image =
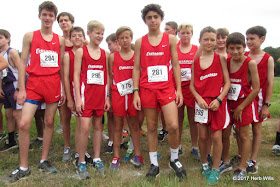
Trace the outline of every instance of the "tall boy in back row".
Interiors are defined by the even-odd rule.
[[[159,174],[159,168],[157,158],[157,147],[158,143],[157,134],[157,126],[158,114],[157,107],[161,106],[169,134],[168,142],[170,146],[171,156],[169,166],[175,171],[177,176],[181,178],[186,177],[186,172],[182,165],[178,160],[179,138],[178,113],[177,107],[182,106],[183,99],[182,95],[180,75],[180,67],[178,62],[178,58],[176,44],[176,38],[173,36],[160,31],[160,26],[164,17],[164,13],[159,5],[155,4],[148,4],[142,11],[142,19],[148,27],[149,32],[144,36],[136,41],[135,48],[135,60],[133,72],[134,99],[133,103],[135,108],[139,110],[143,109],[146,116],[147,122],[148,137],[149,151],[151,166],[146,176],[153,178]],[[176,85],[176,93],[172,81],[172,67]],[[170,58],[172,55],[172,60],[170,63]]]
[[[247,46],[250,50],[244,54],[249,57],[257,63],[259,77],[260,79],[260,91],[257,98],[257,104],[259,116],[259,123],[254,123],[252,126],[253,137],[252,146],[252,151],[250,159],[248,163],[248,167],[246,169],[248,174],[253,174],[257,173],[258,168],[256,160],[258,154],[262,139],[262,122],[269,118],[270,118],[269,109],[271,105],[271,99],[273,91],[274,71],[274,61],[272,57],[268,53],[264,52],[261,48],[262,43],[265,41],[266,33],[267,32],[265,28],[261,26],[250,27],[246,32],[246,36]]]

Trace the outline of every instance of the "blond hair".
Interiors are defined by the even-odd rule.
[[[192,24],[184,23],[182,25],[181,23],[178,27],[178,31],[179,33],[181,29],[189,29],[192,33],[193,35],[193,25]]]
[[[116,32],[116,37],[118,38],[120,34],[126,31],[129,31],[130,33],[131,38],[133,38],[133,33],[131,28],[127,26],[122,26],[118,28]]]
[[[95,29],[98,28],[104,30],[105,30],[104,25],[101,23],[95,20],[90,21],[87,25],[87,29],[90,33],[91,32]]]

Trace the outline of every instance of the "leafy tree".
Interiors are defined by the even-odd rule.
[[[279,77],[280,75],[280,63],[276,61],[280,58],[280,47],[276,48],[271,47],[267,47],[263,50],[272,56],[274,60],[274,64],[275,66],[274,70],[275,72],[275,76]]]

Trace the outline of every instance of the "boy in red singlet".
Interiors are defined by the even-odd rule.
[[[134,147],[134,157],[130,161],[137,167],[142,167],[142,157],[140,154],[140,137],[137,112],[133,105],[133,95],[132,72],[134,64],[134,52],[131,48],[131,43],[133,35],[132,30],[128,27],[123,26],[119,28],[116,32],[116,36],[121,48],[119,52],[112,53],[109,57],[110,81],[112,106],[114,117],[114,157],[111,164],[112,169],[118,170],[120,162],[120,158],[119,154],[120,150],[120,146],[122,139],[122,134],[124,119],[128,117],[128,123]]]
[[[259,77],[260,79],[260,91],[257,98],[257,104],[259,116],[259,123],[254,123],[252,126],[253,137],[252,146],[252,151],[250,159],[247,166],[246,170],[248,174],[253,174],[257,173],[258,166],[256,161],[258,152],[261,144],[262,138],[262,122],[268,118],[270,118],[269,109],[271,105],[271,99],[273,91],[274,69],[274,61],[272,57],[261,49],[261,45],[264,41],[266,36],[266,29],[261,26],[257,26],[250,28],[246,31],[246,35],[247,47],[251,50],[244,54],[249,57],[257,63]]]
[[[142,18],[149,30],[148,34],[137,40],[135,44],[135,60],[133,72],[134,98],[133,102],[134,106],[137,110],[143,109],[147,120],[148,137],[149,151],[151,166],[146,176],[154,178],[159,174],[159,168],[157,158],[157,147],[158,143],[157,134],[157,129],[158,113],[157,108],[160,106],[164,115],[169,133],[168,141],[170,146],[171,156],[169,166],[175,171],[177,176],[181,178],[186,177],[186,171],[178,160],[179,138],[178,115],[178,109],[176,108],[182,105],[183,100],[181,88],[180,73],[176,48],[176,38],[172,35],[167,34],[160,31],[160,25],[164,17],[164,13],[159,5],[155,4],[148,4],[142,11]],[[172,67],[176,83],[176,93],[173,86],[172,79]],[[170,58],[172,55],[172,60],[170,63]]]
[[[216,30],[211,27],[205,27],[200,33],[200,39],[199,39],[202,50],[202,54],[199,58],[195,59],[192,68],[192,76],[190,85],[190,89],[196,100],[195,107],[195,122],[199,123],[199,147],[202,164],[202,174],[206,175],[207,181],[211,184],[215,184],[218,180],[220,176],[219,167],[222,151],[222,129],[227,127],[229,123],[229,114],[227,110],[227,102],[226,95],[230,87],[230,82],[225,58],[215,53],[214,49],[216,42]],[[211,170],[207,161],[207,153],[209,130],[213,144],[213,156],[214,162]]]
[[[100,158],[100,154],[103,128],[102,125],[102,117],[105,111],[108,111],[110,107],[109,97],[106,97],[106,92],[109,94],[108,82],[107,65],[108,52],[106,52],[102,49],[99,46],[103,39],[104,25],[97,21],[89,21],[87,28],[87,34],[90,39],[90,43],[82,48],[78,49],[75,56],[74,79],[74,85],[76,97],[76,110],[80,117],[81,128],[79,130],[79,159],[78,170],[81,175],[86,175],[88,176],[85,163],[85,157],[84,157],[88,143],[88,135],[90,131],[91,123],[91,117],[94,116],[92,121],[93,129],[93,150],[94,154],[93,159],[93,164],[98,173],[104,173],[105,169]]]
[[[178,60],[181,70],[181,81],[183,97],[183,106],[178,109],[179,123],[179,132],[180,136],[179,138],[181,143],[181,138],[183,129],[184,113],[185,105],[187,108],[187,112],[190,129],[191,138],[192,144],[192,149],[191,153],[195,159],[200,159],[198,149],[198,129],[197,125],[194,121],[194,98],[189,88],[191,77],[191,70],[193,62],[194,55],[196,54],[198,47],[191,44],[191,40],[193,35],[193,26],[190,24],[184,24],[179,25],[178,30],[178,35],[180,39],[180,43],[181,44],[177,45]],[[180,143],[179,152],[183,150]]]
[[[226,41],[229,34],[229,31],[225,28],[221,28],[217,29],[217,37],[216,48],[218,48],[214,51],[218,54],[225,57],[226,59],[228,58],[228,54],[226,50]]]
[[[40,102],[46,102],[47,104],[45,112],[45,122],[42,157],[39,163],[39,169],[43,170],[49,173],[56,172],[56,168],[52,166],[47,159],[52,140],[53,132],[54,117],[56,112],[59,99],[63,104],[65,101],[64,93],[60,99],[60,92],[61,86],[60,81],[62,76],[61,67],[61,60],[63,59],[64,51],[64,39],[53,32],[52,27],[57,15],[57,8],[51,1],[45,1],[39,7],[39,18],[41,21],[41,29],[33,32],[26,33],[23,39],[23,47],[21,57],[21,62],[19,68],[19,85],[18,83],[19,92],[17,98],[17,103],[23,105],[22,116],[19,126],[20,168],[19,166],[9,177],[7,182],[14,182],[26,176],[30,175],[30,169],[28,167],[28,155],[30,140],[30,133],[29,131],[33,117]],[[27,72],[29,75],[25,90],[25,78]],[[30,61],[26,64],[29,54],[30,56]]]
[[[232,170],[232,166],[230,163],[229,155],[230,141],[230,136],[231,132],[232,124],[235,124],[236,128],[237,135],[240,140],[240,149],[241,159],[240,163],[238,167],[234,172],[233,180],[238,180],[247,175],[246,170],[246,161],[250,151],[250,143],[249,124],[253,122],[258,122],[257,110],[255,107],[255,99],[259,91],[259,80],[256,62],[252,60],[244,55],[244,51],[246,47],[245,41],[245,37],[240,33],[233,33],[228,36],[226,43],[227,50],[230,56],[227,60],[227,64],[229,71],[231,86],[229,91],[227,95],[228,103],[231,116],[231,123],[227,128],[223,130],[223,163],[220,167],[220,173],[227,171]]]

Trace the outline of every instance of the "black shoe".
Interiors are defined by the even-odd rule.
[[[75,157],[73,161],[74,166],[77,168],[78,166],[79,161],[79,157]]]
[[[29,167],[26,171],[20,170],[19,166],[17,169],[13,171],[11,175],[6,179],[2,181],[4,184],[17,182],[18,181],[30,175],[31,173]]]
[[[181,163],[180,163],[178,159],[174,160],[174,162],[170,162],[169,164],[170,168],[172,168],[175,172],[177,177],[182,178],[188,177],[187,176],[187,175],[186,171],[183,167]]]
[[[91,156],[86,152],[85,154],[85,158],[86,164],[93,165],[93,160]]]
[[[182,148],[183,147],[179,148],[178,152],[178,156],[182,156],[183,155],[183,151]]]
[[[210,154],[208,154],[207,157],[208,164],[210,168],[212,167],[213,163],[213,162],[212,158]]]
[[[45,161],[41,163],[39,162],[38,166],[40,170],[48,173],[56,173],[57,170],[56,169],[54,166],[52,166],[48,160],[45,160]]]
[[[162,140],[163,142],[165,138],[168,134],[168,131],[167,131],[163,129],[159,132],[158,137],[158,141],[162,142]]]
[[[158,176],[159,172],[159,167],[152,164],[151,165],[151,166],[147,174],[146,173],[146,177],[151,178],[156,178]]]
[[[124,149],[125,150],[129,149],[128,148],[128,144],[127,146],[128,142],[123,142],[122,144],[121,142],[120,148]]]
[[[105,151],[105,153],[110,154],[114,153],[113,152],[113,143],[110,147],[110,145],[108,145]]]
[[[18,147],[18,146],[16,142],[12,142],[14,143],[10,143],[6,144],[8,143],[4,144],[4,145],[1,149],[0,147],[0,152],[4,152],[10,150],[19,148]]]

